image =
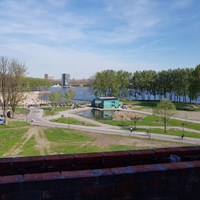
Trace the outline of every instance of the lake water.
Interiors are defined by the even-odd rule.
[[[93,90],[92,88],[82,87],[65,88],[59,87],[50,87],[48,90],[48,91],[53,92],[57,92],[59,91],[64,95],[66,92],[67,91],[71,89],[75,91],[76,93],[76,95],[74,99],[72,100],[77,101],[90,101],[95,98],[94,93],[93,95]],[[45,100],[45,101],[49,100],[49,94],[45,94],[40,97],[41,100]]]
[[[65,92],[69,90],[69,89],[73,89],[76,93],[76,95],[74,99],[72,100],[77,101],[92,101],[95,97],[94,93],[93,95],[93,90],[92,88],[84,87],[75,87],[69,88],[55,87],[51,87],[47,90],[51,92],[56,92],[61,91],[64,96]],[[128,99],[133,100],[142,100],[141,95],[139,95],[136,97],[130,95],[129,97],[128,95]],[[40,97],[41,100],[49,100],[49,94],[45,94]],[[186,100],[189,104],[190,101],[188,97],[187,96]],[[149,100],[147,95],[145,95],[145,100]],[[150,100],[154,100],[154,96],[152,96],[151,95]],[[197,103],[200,103],[200,96],[197,100]],[[159,96],[157,94],[156,99],[157,100],[159,100]],[[196,103],[196,101],[192,101],[192,103]],[[182,96],[181,99],[182,100],[183,100]]]
[[[88,118],[97,119],[112,119],[112,116],[115,111],[107,110],[103,111],[92,109],[93,110],[88,110],[81,112],[77,113],[78,115],[83,116]]]

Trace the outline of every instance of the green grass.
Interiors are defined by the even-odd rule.
[[[11,148],[16,144],[20,142],[23,136],[28,130],[27,128],[23,128],[19,129],[4,130],[0,130],[0,156],[1,156],[6,152],[10,150],[10,148]]]
[[[29,109],[21,107],[17,107],[16,110],[16,114],[28,114],[29,110]]]
[[[70,110],[69,109],[69,107],[55,107],[57,108],[53,107],[50,107],[42,109],[44,110],[44,114],[45,116],[54,115],[62,111]]]
[[[137,125],[142,126],[163,126],[163,123],[161,118],[157,116],[154,116],[150,115],[148,116],[147,116],[141,120],[137,122]],[[184,126],[184,127],[196,130],[200,130],[200,124],[196,123],[181,121],[183,120],[170,119],[168,122],[168,126],[177,126],[182,127],[183,122],[184,124],[188,124]]]
[[[140,120],[135,124],[138,126],[163,126],[163,123],[161,118],[157,116],[156,116],[149,115]],[[182,125],[183,123],[188,124],[184,126],[184,127],[196,130],[200,130],[200,124],[196,123],[188,122],[183,121],[174,119],[170,119],[168,122],[168,126],[177,126],[182,127]],[[119,120],[121,121],[113,120],[98,120],[99,122],[115,126],[134,126],[134,122],[130,120]]]
[[[134,150],[145,149],[142,147],[131,146],[125,145],[110,145],[108,149],[110,151],[123,151],[130,150]]]
[[[133,121],[123,120],[117,121],[119,120],[96,120],[99,122],[110,125],[117,126],[133,126]]]
[[[159,101],[155,100],[157,101],[149,101],[143,100],[145,101],[140,100],[142,101],[138,101],[122,100],[123,104],[135,106],[139,106],[143,107],[139,109],[142,109],[151,108],[151,109],[155,107]],[[173,102],[175,105],[177,110],[194,111],[200,111],[200,105],[198,104],[192,104],[180,102]]]
[[[184,136],[187,137],[196,138],[200,138],[200,134],[191,132],[184,131],[184,132],[180,130],[174,129],[168,129],[166,134],[165,132],[164,134],[164,130],[163,129],[155,128],[151,128],[151,133],[159,134],[168,135],[180,136],[184,133]],[[135,131],[143,132],[146,132],[147,129],[143,128],[138,128],[134,130],[133,129],[133,133]]]
[[[31,125],[29,124],[31,123],[20,121],[12,121],[8,122],[8,125],[3,124],[5,125],[0,125],[0,129],[9,128],[24,127]]]
[[[61,145],[55,144],[57,145],[53,145],[52,148],[53,151],[59,154],[66,154],[83,153],[95,152],[99,152],[103,151],[103,148],[96,146],[92,145],[88,145],[74,144],[69,144]]]
[[[152,108],[156,106],[158,102],[159,101],[135,101],[123,100],[122,103],[125,104],[135,106],[141,106],[145,108]]]
[[[37,146],[36,142],[35,137],[31,137],[24,145],[22,151],[20,153],[21,156],[31,156],[29,155],[33,156],[37,156],[40,155],[40,151],[36,149],[36,144]]]
[[[49,121],[55,122],[67,124],[81,125],[90,126],[94,126],[94,125],[83,122],[78,120],[74,118],[70,118],[72,117],[68,118],[62,117],[60,118],[51,120]]]
[[[54,128],[50,128],[52,129],[48,129],[44,130],[46,136],[49,141],[54,142],[63,142],[67,141],[74,142],[81,142],[90,141],[91,138],[83,133],[82,133],[79,131],[68,129]]]
[[[105,148],[106,147],[101,147],[93,145],[71,144],[60,145],[56,144],[57,145],[53,145],[52,150],[57,153],[60,154],[66,154],[83,153],[97,152],[108,151],[117,151],[128,150],[132,150],[145,149],[142,147],[131,146],[121,145],[110,145],[109,147]]]

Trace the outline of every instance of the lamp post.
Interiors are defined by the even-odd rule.
[[[70,119],[68,114],[68,129],[69,131],[70,123],[69,124],[70,120],[69,122]]]

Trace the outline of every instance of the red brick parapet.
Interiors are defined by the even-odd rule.
[[[37,157],[9,158],[4,158],[0,159],[0,195],[1,199],[76,199],[138,199],[200,199],[200,146],[195,147],[167,148],[159,149],[130,151],[108,152],[84,154],[64,155],[41,156]]]

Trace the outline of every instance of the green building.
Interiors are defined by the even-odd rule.
[[[119,99],[115,97],[97,97],[92,101],[91,106],[93,107],[105,109],[115,108],[119,108],[121,105]]]

